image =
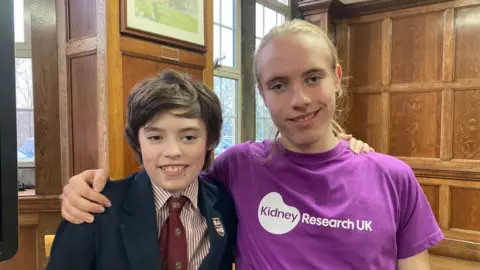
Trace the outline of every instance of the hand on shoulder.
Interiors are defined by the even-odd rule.
[[[110,207],[111,203],[105,196],[100,193],[103,189],[108,180],[108,172],[102,169],[97,169],[95,170],[86,170],[79,174],[72,176],[64,187],[60,197],[62,201],[62,217],[72,223],[79,224],[85,222],[92,223],[94,218],[91,213],[104,213],[104,207]]]
[[[353,137],[353,135],[349,134],[341,133],[337,135],[338,139],[339,139],[347,141],[349,143],[349,147],[354,153],[359,154],[360,154],[360,152],[368,153],[370,152],[374,152],[375,150],[366,143]]]

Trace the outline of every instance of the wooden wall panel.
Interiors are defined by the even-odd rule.
[[[436,218],[446,237],[440,244],[431,249],[431,253],[471,260],[480,261],[480,52],[480,1],[458,0],[436,4],[369,15],[337,21],[337,33],[341,63],[346,63],[346,74],[352,77],[348,90],[353,94],[353,106],[347,122],[348,132],[374,146],[377,151],[393,155],[408,163],[414,170]]]
[[[56,22],[56,4],[54,0],[32,0],[31,6],[30,4],[32,49],[32,72],[34,104],[34,126],[35,148],[35,166],[36,194],[57,194],[61,193],[62,187],[60,180],[62,175],[58,167],[61,163],[60,148],[59,115],[58,56],[58,48],[56,43],[57,37],[57,30],[55,26]]]
[[[350,30],[350,52],[351,56],[350,61],[350,74],[352,78],[350,81],[353,86],[381,85],[381,52],[382,47],[381,40],[382,26],[381,22],[372,22],[374,23],[361,24],[352,26]]]
[[[381,94],[355,94],[353,98],[352,109],[346,122],[349,131],[357,137],[367,142],[375,149],[380,149],[381,145],[382,132],[382,114],[379,113],[382,107]]]
[[[469,230],[474,231],[480,231],[480,189],[472,189],[455,187],[451,189],[451,210],[452,208],[451,217],[451,227],[457,229]]]
[[[97,168],[98,164],[98,153],[99,149],[98,144],[97,112],[98,108],[97,101],[97,90],[96,83],[97,79],[96,64],[96,55],[85,56],[71,59],[71,96],[72,100],[71,105],[71,118],[72,133],[76,135],[73,141],[73,149],[72,153],[73,161],[73,174],[77,174],[88,169]]]
[[[439,189],[441,189],[437,186],[427,185],[421,185],[422,188],[427,198],[431,208],[438,223],[439,221],[439,205],[440,201],[439,196]]]
[[[45,269],[46,265],[48,261],[46,257],[45,246],[45,235],[53,235],[55,234],[60,223],[62,219],[59,206],[54,212],[49,212],[39,213],[39,220],[37,240],[38,246],[38,269]]]
[[[480,78],[480,38],[478,34],[480,31],[480,6],[468,7],[456,10],[455,19],[455,76],[456,79],[463,79]]]
[[[467,90],[463,91],[455,91],[454,114],[453,158],[460,159],[473,159],[480,160],[480,90]],[[479,51],[478,48],[475,50]]]
[[[68,13],[69,21],[68,19],[69,29],[69,39],[78,39],[83,38],[89,36],[94,36],[96,33],[96,20],[95,11],[96,7],[95,0],[68,0]]]
[[[409,93],[393,94],[391,97],[391,120],[390,127],[391,133],[390,150],[390,154],[397,156],[428,157],[439,157],[440,151],[440,135],[441,113],[441,92],[428,92],[424,93]]]
[[[123,86],[124,108],[127,108],[128,96],[133,86],[138,82],[149,77],[154,76],[165,69],[173,69],[182,71],[188,73],[195,79],[202,80],[203,76],[203,72],[201,69],[197,69],[175,65],[170,63],[161,62],[132,56],[126,55],[122,56],[123,76],[122,74],[123,82]],[[136,157],[133,151],[125,140],[124,145],[124,174],[129,174],[139,170],[139,165]]]
[[[439,12],[435,12],[427,15],[411,16],[392,20],[392,83],[422,82],[431,81],[438,81],[442,79],[443,29],[443,13]]]
[[[214,57],[214,18],[214,7],[213,9],[214,1],[210,0],[205,1],[206,15],[206,33],[207,51],[205,55],[206,59],[213,59]],[[205,68],[203,74],[203,80],[204,84],[208,86],[210,89],[214,89],[213,81],[214,73],[214,65],[213,61],[207,61],[205,64]]]

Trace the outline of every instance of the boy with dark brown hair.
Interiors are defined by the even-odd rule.
[[[232,269],[233,249],[235,244],[237,220],[234,204],[224,187],[219,183],[199,179],[200,172],[208,168],[212,160],[212,152],[218,144],[223,120],[219,99],[211,89],[179,72],[167,70],[155,77],[140,82],[129,95],[125,137],[137,156],[144,169],[122,180],[112,181],[105,187],[103,194],[112,202],[112,206],[96,217],[92,224],[73,225],[64,219],[59,226],[52,248],[51,257],[47,269],[136,269],[140,270],[155,269]]]

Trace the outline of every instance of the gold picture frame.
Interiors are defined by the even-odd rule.
[[[120,21],[122,34],[135,36],[151,40],[162,43],[166,43],[187,49],[203,52],[207,52],[206,39],[206,19],[205,0],[121,0],[121,12]]]

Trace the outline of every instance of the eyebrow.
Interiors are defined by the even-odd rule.
[[[323,75],[327,74],[326,73],[326,70],[322,68],[312,68],[302,73],[303,78],[304,77],[315,73],[320,73]],[[271,83],[272,81],[281,80],[288,80],[288,76],[275,76],[269,79],[268,78],[267,84]]]
[[[145,126],[144,128],[145,132],[165,132],[168,130],[166,129],[153,126]],[[200,131],[200,128],[192,126],[188,126],[190,127],[185,127],[180,129],[180,132],[184,132],[193,131],[197,132]]]

